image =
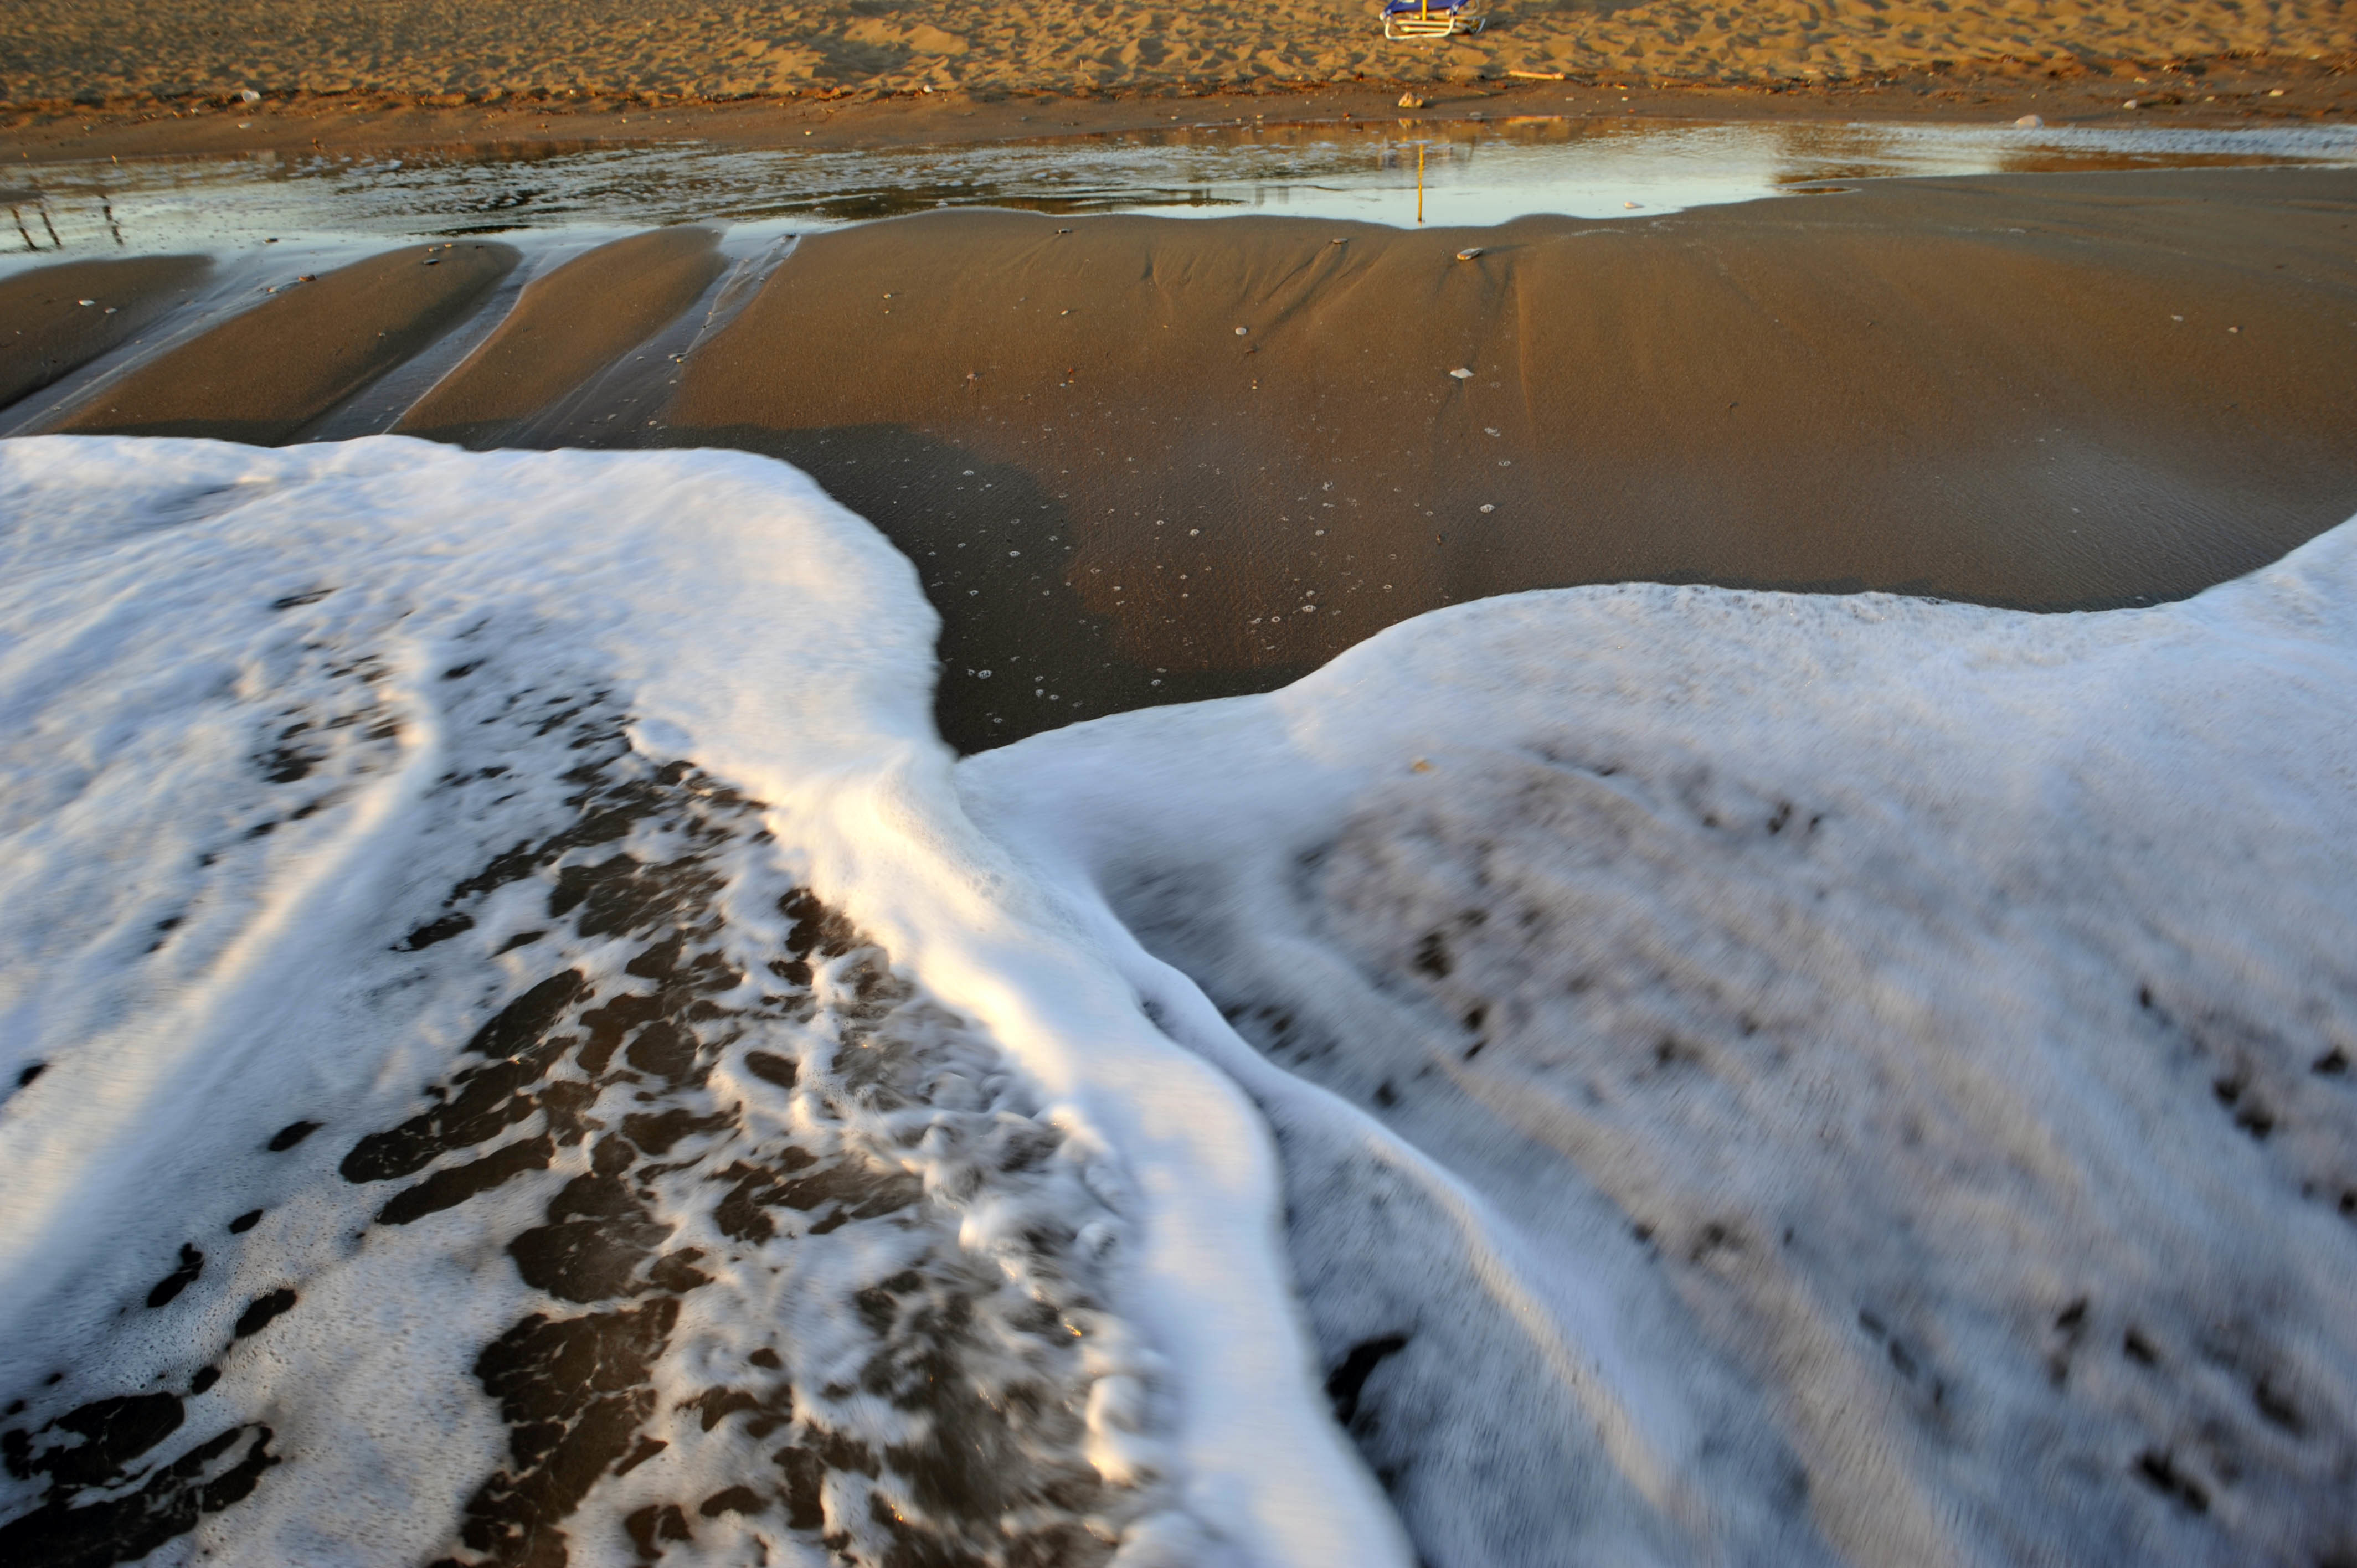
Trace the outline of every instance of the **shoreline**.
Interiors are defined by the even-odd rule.
[[[2076,62],[2068,70],[2028,65],[1893,71],[1867,80],[1685,81],[1608,72],[1564,71],[1440,83],[1409,78],[1246,84],[1219,88],[1157,84],[1088,91],[847,88],[719,98],[654,91],[597,93],[557,90],[482,96],[294,90],[247,102],[224,91],[102,102],[0,103],[0,159],[19,166],[130,156],[214,156],[269,153],[368,154],[434,147],[675,143],[830,150],[1017,140],[1168,129],[1383,122],[1442,124],[1508,117],[1706,121],[2008,122],[2034,113],[2050,125],[2218,127],[2350,123],[2357,114],[2357,52],[2336,59],[2243,59]]]
[[[2058,611],[2175,599],[2247,571],[2357,511],[2357,277],[2346,252],[2357,171],[2265,168],[1897,178],[1817,198],[1703,207],[1629,223],[1534,217],[1475,231],[1267,215],[1199,220],[952,208],[810,234],[724,308],[706,233],[656,230],[526,274],[500,326],[427,392],[370,415],[349,390],[437,334],[513,263],[487,239],[385,251],[130,360],[98,360],[23,429],[294,442],[395,430],[476,447],[736,447],[787,460],[877,527],[917,566],[943,620],[941,725],[965,752],[1104,711],[1271,688],[1423,609],[1524,589],[1631,580],[1841,592],[1868,589]],[[87,296],[138,307],[120,288],[45,285],[36,271],[22,285],[68,332]]]

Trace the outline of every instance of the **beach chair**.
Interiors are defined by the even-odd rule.
[[[1386,0],[1383,15],[1385,36],[1391,39],[1435,38],[1480,31],[1485,19],[1478,7],[1479,0]]]

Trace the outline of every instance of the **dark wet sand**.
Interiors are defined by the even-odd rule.
[[[431,343],[468,314],[520,258],[509,245],[468,242],[451,245],[404,247],[288,286],[213,328],[129,371],[91,403],[70,414],[54,428],[72,433],[199,436],[268,445],[289,441],[353,392]]]
[[[686,226],[654,231],[601,246],[530,282],[503,322],[468,358],[409,409],[393,427],[401,433],[473,445],[512,444],[514,427],[585,385],[595,374],[690,308],[723,269],[714,230]]]
[[[252,105],[231,99],[58,103],[0,113],[0,161],[27,171],[58,161],[257,155],[522,156],[535,150],[693,142],[709,145],[828,150],[984,142],[1207,126],[1391,123],[1415,126],[1534,116],[1641,124],[1664,121],[1973,124],[1996,125],[2034,112],[2054,126],[2264,127],[2341,124],[2357,109],[2357,54],[2314,59],[2250,56],[2175,59],[2158,68],[2091,60],[2048,68],[2020,59],[1749,83],[1625,71],[1569,73],[1563,81],[1503,78],[1415,84],[1421,108],[1401,105],[1402,83],[1385,77],[1319,82],[1265,79],[1239,88],[1168,83],[1109,91],[936,90],[920,94],[869,90],[717,100],[655,91],[510,93],[479,102],[401,92],[273,91]]]
[[[176,304],[184,303],[210,271],[211,262],[203,256],[158,256],[62,263],[0,279],[0,407],[38,390],[121,345]]]
[[[1162,220],[952,210],[806,238],[744,310],[674,369],[641,338],[712,275],[700,239],[640,235],[534,282],[506,325],[406,418],[487,444],[726,446],[799,464],[910,554],[944,618],[942,725],[967,750],[1121,707],[1277,686],[1387,625],[1437,606],[1518,589],[1647,578],[1823,590],[1893,589],[2039,610],[2127,605],[2185,596],[2252,569],[2357,511],[2357,172],[2207,170],[1884,182],[1831,194],[1610,222],[1534,220],[1491,231],[1418,231],[1282,219]],[[352,267],[180,345],[63,425],[286,440],[377,371],[442,332],[509,264],[490,246],[425,270],[413,250]]]
[[[1914,592],[2034,609],[2115,606],[2179,596],[2253,568],[2357,510],[2357,174],[2244,171],[1912,182],[1612,224],[1543,219],[1492,231],[1416,231],[1277,219],[1203,220],[945,212],[811,239],[737,321],[690,360],[663,439],[767,450],[805,467],[912,554],[945,616],[943,724],[968,748],[1082,713],[1279,684],[1393,621],[1437,606],[1522,588],[1633,579]]]

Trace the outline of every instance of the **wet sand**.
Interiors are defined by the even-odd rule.
[[[519,259],[515,249],[496,243],[468,242],[401,248],[309,279],[292,279],[249,309],[144,363],[134,365],[55,426],[71,433],[198,436],[269,445],[288,441],[355,392],[436,340],[468,314]]]
[[[502,322],[477,349],[400,417],[395,431],[464,444],[496,444],[513,423],[541,413],[688,309],[723,269],[713,229],[684,226],[651,231],[600,246],[531,282]]]
[[[1278,685],[1390,623],[1437,606],[1523,588],[1630,579],[1903,591],[2043,609],[2154,602],[2241,574],[2357,510],[2357,176],[2274,171],[1906,182],[1620,224],[1534,220],[1491,231],[1418,231],[1275,219],[1188,220],[945,212],[810,239],[733,326],[690,360],[661,440],[763,449],[803,466],[912,555],[945,617],[942,721],[966,748],[1087,712]]]
[[[402,420],[483,446],[728,446],[801,465],[911,556],[944,618],[943,730],[967,750],[1115,708],[1278,686],[1385,626],[1437,606],[1518,589],[1632,579],[1916,593],[2043,610],[2157,602],[2240,575],[2357,511],[2357,173],[2313,170],[2209,170],[1868,182],[1845,191],[1613,222],[1533,219],[1493,230],[1420,231],[1273,218],[1184,220],[949,210],[805,238],[733,320],[662,323],[712,276],[700,231],[636,236],[534,281],[504,325]],[[457,321],[510,263],[501,248],[468,246],[434,269],[398,251],[270,301],[123,374],[55,427],[289,437]]]
[[[246,103],[226,93],[175,100],[133,99],[0,109],[0,158],[35,171],[45,162],[155,156],[282,155],[520,156],[533,151],[690,141],[721,146],[825,150],[985,142],[1178,128],[1391,122],[1405,126],[1541,116],[1577,122],[1677,120],[2006,124],[2031,113],[2053,125],[2265,126],[2341,123],[2357,108],[2357,55],[2309,58],[2253,57],[2055,63],[1996,60],[1924,66],[1853,78],[1824,76],[1756,81],[1685,80],[1636,72],[1571,72],[1409,85],[1385,75],[1338,81],[1259,80],[1231,88],[1168,83],[1083,92],[961,88],[918,91],[867,87],[731,100],[684,98],[662,92],[555,90],[457,102],[453,95],[292,91]]]
[[[184,303],[210,269],[211,262],[202,256],[159,256],[61,263],[0,280],[0,407],[49,384],[63,375],[131,340],[136,332],[178,303]]]

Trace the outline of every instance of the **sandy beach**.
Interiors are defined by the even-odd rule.
[[[379,92],[468,102],[526,93],[651,93],[705,100],[832,91],[1079,92],[1378,80],[1472,81],[1520,70],[1653,81],[1755,82],[1873,78],[1906,71],[2112,74],[2112,68],[2233,59],[2288,71],[2348,65],[2357,17],[2344,0],[2288,0],[2244,5],[2210,1],[2129,6],[2088,0],[1979,0],[1967,4],[1842,0],[1759,0],[1737,7],[1675,0],[1579,0],[1566,5],[1497,0],[1484,32],[1439,45],[1385,43],[1367,0],[1217,0],[1188,6],[1049,0],[740,5],[655,4],[652,0],[524,0],[494,7],[429,5],[420,0],[234,0],[197,9],[119,1],[21,0],[0,43],[0,102],[96,102],[114,97]],[[2160,91],[2186,91],[2176,76]]]
[[[1628,579],[1824,590],[1886,589],[2038,610],[2177,599],[2254,568],[2357,510],[2357,270],[2348,248],[2357,177],[2342,171],[2214,169],[1882,182],[1610,225],[1534,218],[1493,230],[1421,230],[1265,217],[1206,220],[942,211],[806,238],[722,330],[652,351],[716,277],[710,230],[682,226],[610,243],[533,279],[493,333],[393,422],[394,430],[479,446],[734,446],[781,457],[810,472],[916,561],[945,624],[940,720],[967,750],[1111,709],[1280,685],[1397,620],[1491,594]],[[48,428],[278,442],[317,434],[353,390],[435,339],[513,264],[505,245],[399,249],[285,290],[109,380]],[[1019,700],[976,671],[1037,672],[1058,702]]]
[[[0,59],[0,1561],[33,1567],[846,1563],[860,1568],[1555,1568],[1556,1563],[2344,1568],[2357,1562],[2357,12],[2351,0],[1494,1],[1477,36],[1386,45],[1369,0],[836,3],[15,0]]]

